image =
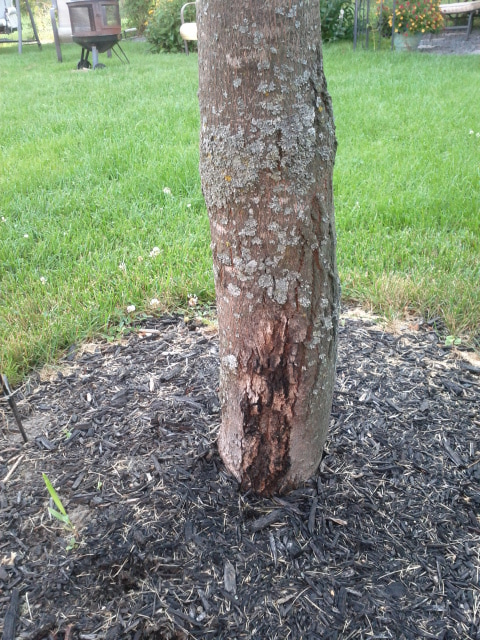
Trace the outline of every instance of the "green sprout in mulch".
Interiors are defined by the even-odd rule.
[[[65,508],[61,500],[46,473],[41,473],[51,498],[57,509],[50,506],[48,508],[49,514],[61,522],[70,535],[70,538],[66,547],[67,551],[74,549],[78,544],[78,533]]]

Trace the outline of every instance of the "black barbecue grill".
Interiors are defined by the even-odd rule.
[[[93,69],[105,66],[98,63],[98,54],[111,50],[124,62],[128,62],[128,58],[119,43],[121,36],[121,24],[118,0],[73,0],[67,3],[71,24],[73,41],[82,47],[81,61],[77,64],[77,69],[88,68],[92,66],[88,59],[89,52],[92,52]],[[116,45],[121,55],[114,49]]]

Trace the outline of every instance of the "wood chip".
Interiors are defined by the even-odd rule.
[[[227,592],[235,595],[237,590],[236,583],[236,575],[235,568],[228,558],[226,558],[224,566],[224,587]]]

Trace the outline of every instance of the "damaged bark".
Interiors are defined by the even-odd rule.
[[[327,432],[332,400],[336,352],[339,290],[336,266],[332,176],[336,145],[332,109],[323,72],[318,2],[278,0],[239,0],[228,8],[222,0],[198,0],[197,7],[199,38],[199,95],[201,118],[200,171],[210,221],[220,339],[222,422],[218,445],[224,462],[245,489],[268,495],[286,491],[312,476],[319,464]]]

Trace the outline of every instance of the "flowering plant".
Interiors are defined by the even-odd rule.
[[[443,29],[443,17],[439,8],[440,0],[418,0],[410,1],[408,0],[400,4],[395,9],[395,32],[411,34],[418,33],[433,33]],[[388,8],[387,10],[389,14],[388,23],[391,29],[393,21],[393,15],[392,10]],[[385,20],[385,5],[381,5],[381,17]]]

